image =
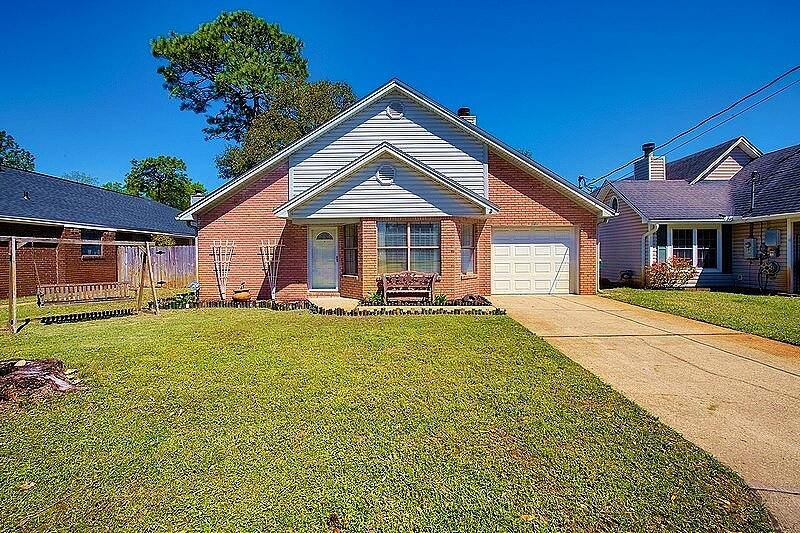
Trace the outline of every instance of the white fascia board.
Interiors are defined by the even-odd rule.
[[[476,137],[504,156],[524,169],[542,176],[578,201],[597,210],[601,217],[609,217],[614,215],[607,206],[581,191],[562,177],[512,148],[475,125],[464,120],[399,80],[393,79],[323,125],[240,176],[232,180],[175,217],[179,220],[192,220],[195,213],[235,190],[259,173],[270,168],[285,159],[295,151],[311,142],[390,92],[396,90],[411,99],[419,103],[452,124]]]
[[[451,179],[445,176],[398,149],[389,143],[383,142],[365,154],[334,173],[329,177],[278,207],[272,213],[281,218],[288,218],[290,210],[312,199],[332,186],[378,158],[388,155],[409,166],[427,177],[456,192],[463,197],[481,206],[488,215],[500,211],[497,206]]]

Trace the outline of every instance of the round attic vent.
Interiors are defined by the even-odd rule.
[[[395,172],[394,168],[389,165],[382,165],[377,169],[376,177],[378,182],[384,185],[392,184],[394,182]]]
[[[398,101],[392,101],[387,105],[386,112],[388,117],[392,119],[398,119],[403,117],[404,111],[404,106],[402,102]]]

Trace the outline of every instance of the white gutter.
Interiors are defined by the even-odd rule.
[[[77,223],[66,221],[53,220],[22,217],[0,216],[0,221],[12,223],[33,225],[56,226],[63,226],[69,228],[121,232],[148,234],[148,235],[155,234],[165,235],[182,238],[194,238],[193,234],[168,233],[156,230],[146,230],[108,227],[100,225]]]
[[[646,248],[647,239],[656,233],[660,227],[659,222],[654,224],[648,224],[648,231],[642,236],[641,243],[641,248],[642,252],[641,259],[641,279],[644,284],[645,267],[649,265],[649,258],[651,258],[651,251],[649,246]]]

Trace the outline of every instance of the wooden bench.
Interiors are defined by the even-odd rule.
[[[52,304],[61,304],[84,303],[98,301],[120,300],[131,299],[128,282],[106,282],[104,283],[61,284],[39,285],[37,292],[37,305],[42,306]]]
[[[413,271],[404,271],[400,272],[383,274],[377,281],[379,290],[382,294],[383,298],[383,303],[387,304],[390,298],[395,298],[403,300],[413,300],[433,302],[434,294],[435,284],[440,278],[438,274]]]

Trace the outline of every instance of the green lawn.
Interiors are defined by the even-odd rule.
[[[602,296],[629,303],[702,321],[794,344],[800,345],[800,298],[738,294],[721,292],[697,291],[669,291],[620,288],[602,291]]]
[[[736,475],[507,317],[443,316],[348,318],[259,310],[201,309],[76,324],[27,327],[19,336],[0,335],[0,358],[60,358],[79,370],[88,391],[20,407],[0,406],[0,530],[257,531],[330,531],[343,524],[345,531],[446,530],[471,531],[605,531],[609,530],[736,531],[770,530],[762,506]]]

